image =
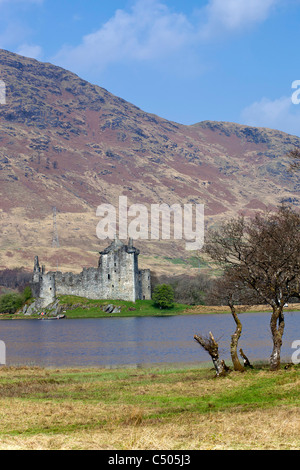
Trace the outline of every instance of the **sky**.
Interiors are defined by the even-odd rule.
[[[0,0],[0,48],[60,66],[132,103],[145,111],[182,124],[192,124],[206,120],[235,122],[248,125],[269,127],[300,136],[300,0],[58,0]]]

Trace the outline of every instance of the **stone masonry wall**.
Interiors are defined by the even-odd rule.
[[[151,299],[151,278],[149,269],[139,271],[138,266],[138,257],[139,251],[130,244],[128,246],[116,239],[108,248],[101,253],[98,268],[86,268],[79,274],[56,272],[50,272],[46,274],[39,266],[38,258],[36,256],[32,282],[32,286],[36,295],[39,299],[41,304],[50,303],[54,301],[56,295],[70,295],[83,297],[93,299],[113,299],[133,301],[137,299]]]

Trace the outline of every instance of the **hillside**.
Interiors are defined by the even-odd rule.
[[[219,220],[241,213],[249,215],[258,209],[275,206],[282,200],[299,203],[297,182],[287,171],[286,152],[300,144],[300,138],[275,130],[245,126],[232,123],[206,121],[190,126],[181,125],[147,113],[98,86],[90,84],[67,70],[8,52],[0,49],[0,79],[6,83],[6,105],[0,105],[0,178],[1,182],[0,237],[0,268],[18,266],[32,267],[34,254],[38,254],[47,268],[78,271],[84,266],[97,266],[97,252],[109,244],[96,239],[96,207],[104,202],[118,206],[119,195],[128,196],[128,204],[175,203],[205,203],[206,224],[217,224]],[[194,254],[185,252],[184,243],[175,241],[154,242],[150,240],[135,243],[141,250],[141,265],[159,271],[168,271],[170,264],[166,258],[187,258]],[[60,245],[59,249],[52,247],[53,226],[52,217],[53,206],[57,207],[57,226]],[[171,264],[176,272],[184,269],[184,263]]]

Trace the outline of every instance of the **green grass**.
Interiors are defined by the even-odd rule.
[[[0,368],[0,449],[15,447],[19,449],[113,449],[138,450],[157,449],[298,449],[300,445],[298,426],[300,398],[299,390],[300,366],[294,366],[290,369],[270,372],[266,366],[255,366],[254,370],[243,373],[232,372],[227,376],[216,379],[214,371],[210,368],[165,369],[161,368],[124,369],[46,369],[30,367],[16,368]]]
[[[24,368],[24,373],[13,368],[0,377],[0,388],[2,397],[9,396],[32,401],[49,400],[60,401],[69,399],[83,403],[102,403],[108,405],[116,404],[141,406],[152,410],[151,418],[166,415],[175,417],[179,413],[186,411],[204,414],[214,412],[219,412],[237,409],[244,411],[256,408],[264,409],[282,406],[300,406],[300,396],[298,387],[300,376],[300,367],[294,366],[292,370],[287,371],[269,372],[265,366],[260,366],[243,374],[239,373],[232,373],[216,380],[214,371],[207,369],[143,369],[139,370],[131,369],[104,370],[100,369],[56,370],[49,370]]]
[[[164,257],[164,259],[176,265],[185,265],[190,266],[194,268],[199,268],[199,266],[204,267],[210,267],[209,263],[202,258],[194,257],[190,257],[186,259],[182,258],[176,258]]]
[[[134,302],[118,300],[93,300],[80,297],[63,295],[59,297],[60,302],[65,308],[66,312],[65,314],[67,318],[86,318],[117,317],[153,316],[160,316],[177,315],[182,313],[191,306],[188,305],[175,303],[173,307],[168,309],[161,309],[155,306],[153,300],[138,300]],[[108,314],[102,310],[103,305],[113,304],[114,306],[121,307],[121,313]]]

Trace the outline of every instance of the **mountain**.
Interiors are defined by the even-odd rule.
[[[275,130],[251,127],[232,123],[204,121],[190,126],[182,125],[145,112],[102,88],[83,80],[73,73],[56,66],[20,56],[0,49],[0,78],[6,85],[6,104],[0,104],[0,178],[1,182],[0,237],[0,267],[24,266],[31,269],[34,255],[38,254],[48,269],[58,266],[62,270],[80,271],[83,266],[97,265],[97,255],[108,243],[97,238],[96,227],[99,219],[96,215],[97,205],[108,203],[118,206],[119,195],[128,196],[128,204],[178,203],[205,204],[205,224],[217,224],[222,220],[243,212],[246,216],[266,207],[273,208],[283,200],[299,204],[299,184],[288,171],[286,152],[300,145],[300,138]],[[186,252],[184,243],[172,240],[161,242],[150,240],[134,243],[140,248],[142,266],[163,272],[169,269],[168,258],[177,258],[179,265],[172,264],[174,272],[180,266],[181,260],[194,256],[194,252]],[[60,247],[52,247],[53,231],[53,206],[57,209],[56,221]]]

